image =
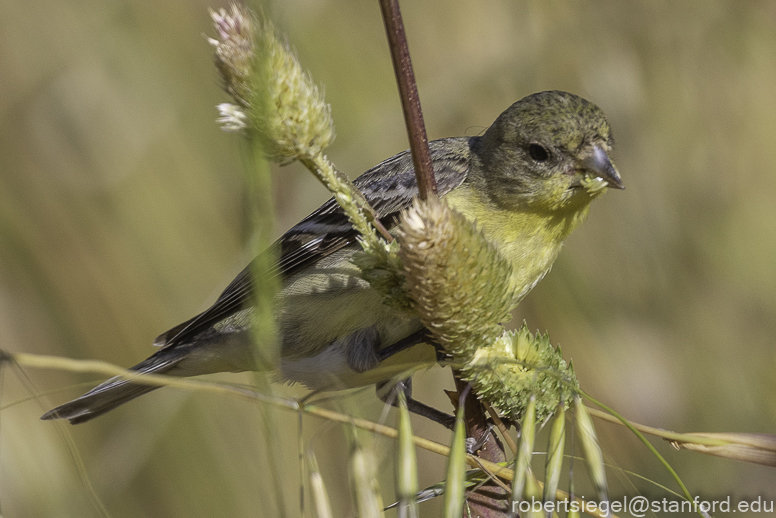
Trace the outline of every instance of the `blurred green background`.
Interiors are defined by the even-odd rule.
[[[617,141],[615,159],[628,190],[609,193],[594,204],[588,223],[571,238],[552,272],[521,305],[514,320],[548,332],[576,367],[583,388],[636,421],[678,431],[776,432],[776,5],[772,2],[547,2],[416,0],[402,6],[430,138],[481,133],[512,101],[545,88],[569,90],[598,103],[609,116]],[[9,1],[0,8],[0,347],[7,350],[101,359],[129,367],[150,354],[153,336],[205,308],[249,259],[251,233],[239,138],[217,129],[215,104],[225,102],[204,35],[212,35],[207,8],[226,5],[201,1]],[[257,404],[215,396],[163,389],[88,424],[73,427],[37,420],[43,411],[80,394],[96,376],[8,368],[3,368],[0,422],[0,510],[5,517],[98,516],[76,468],[78,458],[103,504],[114,517],[281,516],[270,482],[279,478],[289,516],[299,515],[297,415],[279,413],[268,427]],[[377,2],[287,0],[266,5],[265,10],[287,36],[331,103],[339,137],[328,155],[351,177],[408,146]],[[666,443],[656,442],[694,493],[707,497],[776,499],[775,470],[673,450]],[[346,469],[347,439],[340,427],[305,418],[302,441],[317,453],[338,516],[353,516]],[[276,236],[328,198],[324,189],[297,165],[275,169]],[[674,488],[664,470],[621,427],[598,425],[609,461]],[[450,373],[437,368],[416,376],[416,396],[449,410],[440,387],[451,388]],[[383,407],[368,389],[341,401],[341,408],[377,419]],[[392,498],[391,441],[375,439],[386,503]],[[623,481],[612,474],[612,494],[670,496],[641,480]],[[435,483],[443,474],[444,459],[420,452],[421,484]],[[416,433],[447,442],[448,433],[417,419]],[[251,382],[251,376],[227,375],[220,379]],[[271,454],[282,467],[277,473],[269,468]],[[424,512],[433,517],[440,507],[434,502]]]

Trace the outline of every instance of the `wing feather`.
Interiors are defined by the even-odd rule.
[[[325,257],[345,247],[356,246],[358,233],[353,229],[344,212],[331,197],[327,202],[288,231],[273,246],[280,251],[280,256],[271,273],[287,278]],[[414,170],[410,153],[406,151],[386,160],[359,176],[354,182],[377,213],[382,223],[390,230],[398,222],[400,211],[409,207],[412,199],[418,194]],[[253,291],[252,274],[256,265],[253,261],[226,288],[210,308],[155,338],[154,344],[165,348],[188,342],[192,338],[221,320],[253,303]],[[457,187],[466,180],[469,164],[470,146],[477,137],[467,138],[462,137],[437,140],[429,143],[440,196]]]

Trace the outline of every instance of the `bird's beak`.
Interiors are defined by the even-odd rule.
[[[581,166],[592,174],[601,178],[606,181],[609,187],[620,189],[625,189],[624,185],[618,172],[610,160],[606,152],[598,145],[594,145],[590,154],[580,161]]]

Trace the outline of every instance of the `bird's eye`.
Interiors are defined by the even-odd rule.
[[[543,162],[549,159],[550,155],[549,151],[543,146],[539,144],[534,143],[529,145],[528,152],[531,158],[539,162]]]

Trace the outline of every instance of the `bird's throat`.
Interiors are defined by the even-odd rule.
[[[512,278],[519,299],[523,298],[543,277],[549,270],[554,262],[565,240],[586,218],[590,204],[585,204],[572,210],[551,212],[519,211],[508,211],[484,204],[475,193],[468,192],[465,186],[447,195],[446,199],[450,205],[471,221],[475,221],[477,226],[490,242],[494,244],[513,267]]]

